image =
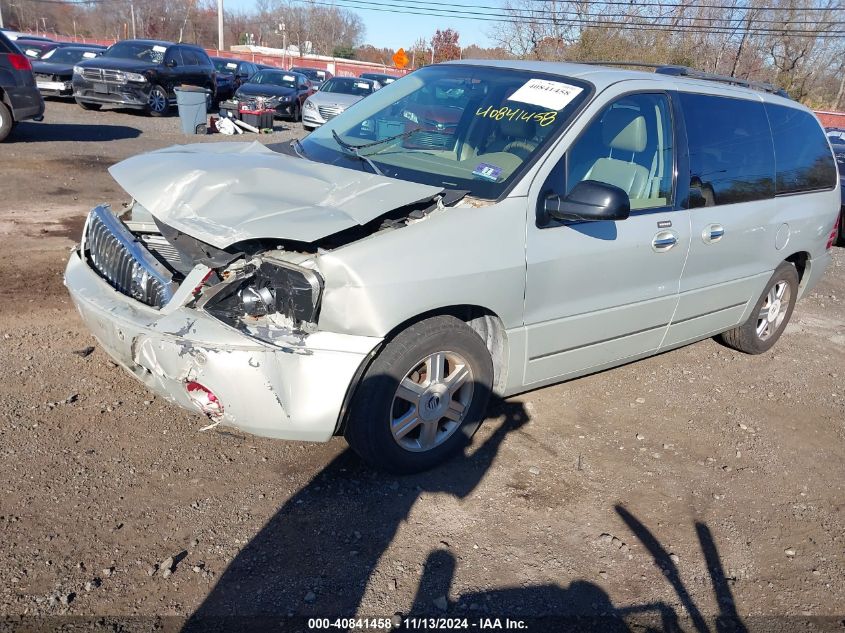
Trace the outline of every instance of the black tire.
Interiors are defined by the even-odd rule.
[[[838,239],[837,241],[839,246],[845,246],[845,210],[842,210],[840,214],[838,229]]]
[[[168,116],[170,109],[170,105],[169,96],[164,88],[158,85],[153,85],[151,88],[148,103],[145,109],[146,113],[152,116],[159,117]],[[161,98],[163,98],[163,105],[161,105]]]
[[[397,474],[409,474],[427,470],[455,455],[467,445],[483,420],[490,395],[493,376],[492,360],[483,340],[461,320],[450,316],[437,316],[414,324],[391,339],[369,366],[357,387],[350,406],[345,432],[346,440],[359,456],[373,468]],[[428,414],[429,422],[421,422],[401,439],[396,439],[391,428],[398,407],[414,408],[396,394],[399,383],[417,369],[425,367],[424,359],[439,352],[447,356],[442,368],[445,382],[435,383],[427,378],[418,384],[426,403],[425,413],[420,411],[420,421]],[[442,398],[435,393],[438,385],[446,385],[448,378],[459,375],[461,366],[468,367],[471,377],[464,378],[457,394],[442,393]],[[422,442],[422,433],[433,424],[435,441],[429,449],[409,449],[399,443]],[[447,417],[456,402],[463,410],[459,420]],[[452,364],[449,358],[461,358],[466,365]],[[412,437],[416,430],[419,440]]]
[[[6,104],[0,101],[0,142],[4,141],[9,135],[14,125],[14,123],[11,111]]]
[[[776,269],[766,286],[761,296],[756,303],[748,320],[740,326],[719,335],[720,340],[726,345],[744,353],[753,354],[760,354],[769,350],[780,337],[789,321],[797,298],[799,282],[798,274],[794,265],[789,262],[782,262]],[[784,310],[781,302],[774,321],[769,321],[767,325],[761,317],[765,305],[771,304],[769,295],[772,290],[783,283],[790,293]],[[767,326],[765,338],[758,333],[758,328]]]
[[[79,106],[85,110],[93,111],[97,111],[101,109],[102,105],[103,104],[80,101],[77,100],[76,102]]]
[[[301,107],[298,102],[294,104],[294,108],[291,120],[295,123],[301,121]]]

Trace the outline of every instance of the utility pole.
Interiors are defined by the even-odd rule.
[[[134,3],[130,1],[131,21],[132,31],[132,35],[133,39],[136,39],[136,25],[134,9]]]
[[[224,50],[224,42],[223,19],[223,0],[217,0],[218,22],[218,51]]]
[[[3,28],[4,26],[3,18],[2,13],[2,3],[0,3],[0,28]]]

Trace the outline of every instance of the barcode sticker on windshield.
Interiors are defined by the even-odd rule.
[[[555,110],[561,110],[565,107],[582,92],[582,88],[561,82],[538,79],[530,79],[507,99],[511,101],[516,101]]]
[[[358,88],[364,89],[368,89],[370,87],[369,84],[362,82],[356,82],[355,85]]]
[[[226,66],[226,68],[231,69],[235,69],[237,68],[237,64],[235,63],[227,63]]]
[[[35,49],[26,49],[25,53],[26,53],[27,56],[34,57],[38,58],[39,51]]]
[[[295,81],[295,77],[291,75],[284,75],[283,78],[284,81],[288,81],[292,82]]]
[[[163,53],[167,51],[166,47],[158,45],[154,45],[151,49],[155,52]]]
[[[94,58],[98,55],[97,54],[93,52],[84,52],[83,54],[83,58],[89,59]]]

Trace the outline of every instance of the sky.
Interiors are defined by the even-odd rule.
[[[488,21],[481,21],[456,17],[438,17],[393,13],[347,8],[360,16],[366,28],[364,42],[377,47],[385,47],[393,49],[410,46],[420,37],[430,40],[436,29],[452,28],[460,33],[459,43],[463,47],[474,44],[484,47],[494,46],[488,35],[492,23]],[[250,10],[255,8],[255,0],[224,0],[226,10]],[[460,5],[493,6],[499,4],[498,0],[461,0]]]

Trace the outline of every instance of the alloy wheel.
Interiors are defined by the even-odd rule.
[[[160,88],[153,88],[150,93],[148,103],[150,110],[157,113],[162,113],[166,111],[167,105],[167,97]]]
[[[758,338],[762,341],[769,339],[782,325],[789,307],[791,296],[790,286],[787,281],[783,280],[777,282],[771,287],[757,316],[757,322],[756,331]]]
[[[391,409],[390,429],[394,439],[402,448],[412,452],[426,452],[444,443],[460,426],[469,408],[473,395],[473,376],[471,366],[464,357],[452,351],[441,351],[429,355],[415,365],[400,382],[395,393]]]

